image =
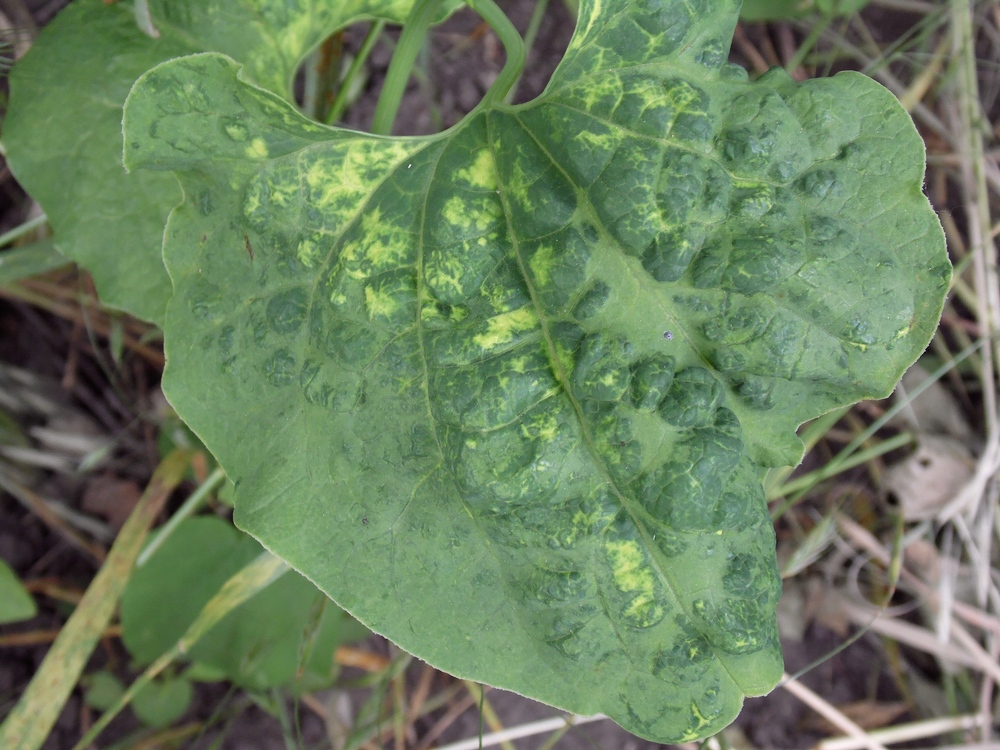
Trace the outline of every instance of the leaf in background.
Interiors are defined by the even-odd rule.
[[[740,15],[744,20],[753,21],[787,20],[801,17],[813,11],[817,11],[826,17],[846,16],[857,12],[869,4],[870,0],[744,0]]]
[[[34,617],[37,613],[37,607],[34,600],[21,583],[12,568],[4,561],[0,559],[0,624],[23,621]]]
[[[11,95],[2,128],[8,163],[20,183],[44,208],[54,230],[58,249],[92,273],[103,303],[160,324],[172,289],[161,258],[162,231],[169,212],[182,198],[173,176],[145,171],[127,175],[122,166],[121,108],[134,81],[150,67],[174,57],[207,50],[223,52],[247,64],[246,74],[255,82],[291,100],[291,82],[299,61],[329,33],[362,17],[376,17],[403,21],[413,0],[342,0],[317,3],[286,0],[150,0],[150,13],[160,36],[154,40],[138,28],[130,3],[107,4],[101,0],[76,0],[45,27],[10,77]]]
[[[102,712],[113,706],[125,692],[125,688],[117,677],[109,672],[102,671],[87,675],[81,679],[81,683],[85,689],[84,700],[88,706]]]
[[[760,481],[764,468],[800,460],[796,425],[842,404],[887,393],[933,334],[950,276],[941,227],[922,192],[923,146],[910,120],[889,92],[857,73],[797,84],[779,70],[754,82],[725,63],[739,2],[583,2],[579,29],[544,95],[528,105],[482,107],[448,132],[430,138],[385,138],[317,126],[252,82],[224,55],[206,54],[167,62],[140,78],[125,107],[126,164],[177,171],[188,199],[170,215],[164,254],[176,287],[164,331],[168,355],[164,391],[236,482],[236,520],[366,624],[437,667],[585,714],[605,712],[633,733],[666,743],[715,733],[736,715],[744,696],[770,691],[783,670],[773,612],[780,592],[772,532]]]
[[[136,715],[145,725],[155,728],[161,728],[171,724],[183,716],[191,702],[193,695],[192,684],[185,678],[168,678],[155,681],[145,686],[133,697],[132,708]]]
[[[226,580],[258,556],[262,550],[258,543],[219,518],[204,516],[184,521],[142,567],[137,568],[122,598],[123,641],[139,664],[149,664],[174,645]],[[247,688],[260,690],[279,685],[293,685],[298,667],[299,648],[312,606],[321,594],[303,577],[292,573],[281,578],[225,617],[191,649],[190,658],[211,668],[222,669],[231,680]],[[326,608],[306,671],[304,688],[324,686],[330,682],[333,650],[342,642],[362,638],[368,633],[332,604]]]

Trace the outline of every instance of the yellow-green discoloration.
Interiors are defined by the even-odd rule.
[[[478,151],[471,165],[464,169],[458,170],[455,174],[455,178],[465,182],[474,187],[486,190],[495,190],[498,183],[495,163],[490,153],[485,148]]]
[[[432,251],[425,265],[424,272],[427,283],[435,289],[442,295],[449,291],[464,297],[468,292],[463,285],[463,279],[466,275],[466,270],[458,256],[453,253],[443,253],[436,251]]]
[[[492,197],[486,197],[464,198],[459,195],[453,195],[446,202],[443,208],[443,216],[448,225],[458,230],[460,235],[467,236],[482,234],[496,224],[500,217],[502,212],[499,202]]]
[[[545,245],[539,248],[532,256],[529,263],[535,283],[540,287],[545,287],[549,285],[551,280],[551,272],[555,264],[554,257],[554,249],[550,246]]]
[[[270,153],[266,143],[263,139],[258,137],[253,139],[244,151],[247,157],[251,159],[258,160],[266,159]]]
[[[486,352],[503,347],[508,344],[512,343],[519,334],[536,329],[539,323],[538,318],[534,311],[528,307],[524,307],[517,310],[490,318],[488,322],[486,331],[473,337],[473,342]]]
[[[637,542],[633,540],[625,541],[608,541],[605,545],[612,565],[614,582],[619,591],[632,597],[622,611],[622,615],[630,625],[637,627],[649,627],[660,621],[665,613],[663,607],[656,602],[656,589],[654,575],[649,558],[645,555]]]
[[[704,109],[691,107],[691,105],[699,100],[699,92],[692,86],[685,82],[677,82],[665,92],[665,101],[669,103],[675,110],[677,114],[686,111],[692,114],[704,114]]]
[[[706,717],[696,703],[692,701],[691,706],[692,723],[678,742],[686,742],[696,740],[704,737],[704,730],[715,722],[718,717]]]
[[[522,434],[529,439],[539,439],[547,443],[555,441],[558,436],[559,428],[558,421],[554,414],[548,413],[535,414],[531,421],[522,421]]]
[[[408,156],[410,150],[403,145],[382,141],[359,140],[341,144],[321,153],[306,151],[300,155],[300,167],[309,202],[317,209],[321,209],[325,222],[331,229],[342,230],[345,224],[359,211],[359,207],[364,205],[364,199],[372,193],[393,169],[401,166],[400,162]]]
[[[241,124],[236,124],[234,123],[225,125],[224,128],[226,133],[232,140],[241,142],[247,140],[249,133],[247,128]]]
[[[387,319],[391,319],[397,312],[399,308],[398,301],[384,290],[376,288],[370,285],[365,287],[365,301],[371,320],[377,317]]]
[[[307,268],[313,268],[318,257],[319,253],[319,246],[313,239],[304,239],[299,242],[297,249],[297,256],[300,262]]]
[[[376,208],[362,218],[360,235],[362,239],[348,244],[343,248],[341,259],[348,274],[357,279],[364,279],[399,267],[407,262],[407,256],[415,253],[414,243],[408,234],[385,222],[380,209]]]

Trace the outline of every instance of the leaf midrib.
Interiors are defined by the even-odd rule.
[[[654,553],[655,548],[631,501],[620,489],[611,476],[598,450],[586,422],[581,405],[571,390],[568,374],[564,370],[548,326],[548,322],[520,251],[520,243],[515,231],[510,207],[506,197],[506,192],[502,187],[500,173],[497,169],[500,200],[507,223],[512,252],[536,312],[549,355],[550,362],[557,379],[576,413],[582,434],[595,465],[598,469],[637,529],[661,578],[667,585],[678,606],[694,622],[698,622],[684,605],[675,581],[670,577]],[[733,684],[742,691],[740,685],[720,655],[718,649],[706,639],[716,660],[726,672]],[[492,132],[493,125],[492,118],[487,118],[487,142],[494,164],[498,163]],[[609,616],[608,621],[613,625],[613,619]]]

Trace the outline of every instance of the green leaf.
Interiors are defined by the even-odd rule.
[[[827,17],[845,16],[850,15],[859,11],[869,4],[870,0],[744,0],[740,16],[745,20],[751,21],[772,20],[786,20],[801,17],[811,12],[816,11]]]
[[[109,672],[99,672],[85,676],[81,681],[85,688],[84,700],[88,706],[102,712],[112,707],[124,694],[125,688],[117,677]]]
[[[191,660],[221,671],[230,679],[247,688],[260,690],[279,685],[297,685],[311,689],[330,683],[333,651],[342,642],[363,637],[367,633],[332,604],[327,607],[318,630],[307,635],[316,639],[301,682],[295,683],[301,644],[310,619],[310,613],[320,594],[306,579],[289,573],[229,614],[197,643],[190,653]],[[122,598],[123,641],[139,664],[149,664],[174,645],[225,581],[262,552],[260,544],[220,519],[206,515],[183,522],[145,564],[136,570]]]
[[[155,728],[160,728],[170,725],[184,715],[193,697],[192,683],[183,678],[169,678],[151,682],[143,687],[133,698],[132,707],[137,717],[146,725]]]
[[[582,714],[606,713],[632,732],[664,743],[717,732],[737,714],[744,696],[770,691],[783,671],[774,616],[780,589],[771,528],[760,480],[766,467],[798,462],[802,449],[794,429],[805,420],[861,398],[886,395],[934,331],[950,276],[941,227],[922,192],[923,143],[891,93],[857,73],[797,84],[779,70],[754,82],[725,62],[740,3],[679,0],[589,1],[569,50],[544,95],[528,105],[485,107],[438,137],[394,139],[317,126],[250,81],[235,61],[213,53],[165,62],[139,79],[125,106],[125,161],[131,168],[176,169],[188,199],[169,217],[163,252],[175,286],[165,328],[167,396],[236,482],[236,520],[368,626],[445,671],[522,693]]]
[[[135,79],[155,64],[182,55],[213,49],[248,63],[247,75],[257,83],[291,99],[291,84],[298,62],[331,31],[366,16],[398,21],[405,19],[412,0],[344,0],[316,3],[299,0],[149,0],[150,14],[160,36],[155,40],[139,29],[130,3],[107,4],[101,0],[76,0],[45,28],[10,75],[11,94],[2,132],[10,169],[29,193],[43,205],[55,232],[58,250],[91,271],[103,302],[160,324],[172,289],[161,259],[162,232],[168,213],[182,198],[174,178],[146,171],[128,175],[122,168],[121,108]]]
[[[34,617],[37,613],[37,607],[33,598],[23,586],[13,570],[5,561],[0,560],[0,624],[23,621]]]
[[[0,252],[0,287],[8,285],[29,277],[43,273],[66,265],[70,262],[55,248],[55,244],[50,240],[42,240],[27,245]]]

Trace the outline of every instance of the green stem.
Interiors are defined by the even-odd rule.
[[[810,32],[806,38],[798,48],[793,56],[788,62],[785,67],[786,71],[791,75],[801,66],[814,49],[816,45],[832,22],[832,17],[824,17]]]
[[[442,0],[417,0],[408,16],[391,62],[375,112],[371,129],[374,135],[390,135],[410,74],[432,21],[436,15]]]
[[[915,441],[914,435],[908,432],[904,432],[880,442],[868,449],[855,453],[848,458],[835,462],[831,462],[816,470],[807,473],[787,482],[779,489],[767,497],[768,502],[791,494],[810,489],[820,482],[833,477],[842,472],[881,456],[896,449],[904,447]]]
[[[524,37],[524,45],[526,53],[532,49],[536,40],[543,19],[548,6],[549,0],[537,0]],[[504,98],[504,102],[508,104],[512,103],[516,96],[521,79],[521,70],[516,81]]]
[[[372,123],[372,133],[379,135],[390,134],[410,74],[432,21],[442,0],[417,0],[407,20],[400,38],[388,72]],[[498,36],[504,45],[507,59],[504,67],[494,83],[474,111],[487,107],[497,102],[503,102],[504,98],[516,83],[524,67],[526,56],[524,43],[516,29],[503,12],[492,0],[466,0],[467,4],[480,15]]]
[[[498,102],[503,102],[508,93],[518,81],[525,64],[526,57],[525,44],[516,29],[507,17],[492,0],[466,0],[467,4],[480,15],[498,36],[504,46],[507,59],[503,69],[476,109],[484,108]]]
[[[47,222],[47,216],[44,214],[29,220],[1,235],[0,236],[0,247],[3,247],[26,234],[43,225]]]
[[[338,121],[341,117],[348,104],[347,99],[356,77],[367,60],[386,27],[386,21],[380,20],[373,23],[363,42],[361,47],[345,75],[326,119],[326,124],[331,125]]]
[[[136,562],[136,568],[144,565],[149,558],[167,539],[185,519],[189,518],[215,488],[225,480],[225,472],[220,468],[216,468],[199,487],[195,489],[183,504],[159,530],[152,535],[145,547],[138,556]]]

